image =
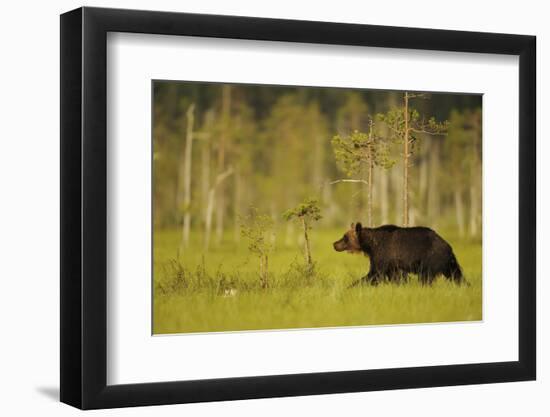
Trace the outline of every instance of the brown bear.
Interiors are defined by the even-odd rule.
[[[407,282],[409,273],[417,274],[421,283],[430,285],[438,275],[442,275],[458,284],[465,283],[461,268],[457,261],[450,245],[432,229],[425,227],[400,227],[393,225],[386,225],[375,228],[363,228],[361,223],[351,224],[351,229],[346,232],[342,238],[333,244],[335,251],[347,251],[353,253],[362,253],[368,255],[370,259],[370,272],[351,286],[367,283],[375,286],[382,281],[399,282]]]

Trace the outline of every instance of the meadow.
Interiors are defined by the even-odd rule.
[[[182,232],[174,228],[154,231],[153,316],[153,334],[160,334],[354,326],[482,320],[482,253],[480,240],[461,239],[444,231],[439,233],[452,245],[469,285],[457,286],[441,277],[431,286],[421,286],[414,275],[408,284],[384,284],[374,287],[369,286],[347,287],[367,273],[369,266],[368,256],[335,252],[331,244],[341,237],[345,230],[311,230],[312,253],[315,264],[314,274],[310,274],[304,264],[303,248],[298,239],[294,245],[285,246],[278,241],[269,259],[269,288],[262,288],[260,284],[258,258],[250,254],[243,239],[236,245],[228,231],[224,244],[203,253],[201,235],[191,232],[189,249],[178,251]]]

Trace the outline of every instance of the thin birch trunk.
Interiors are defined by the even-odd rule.
[[[367,221],[368,227],[372,227],[373,225],[372,205],[373,199],[373,171],[374,167],[373,152],[373,123],[371,118],[369,126],[369,144],[367,148],[368,156],[367,154],[368,159],[367,186],[368,190],[367,195]]]
[[[206,212],[208,204],[208,196],[210,187],[211,173],[211,142],[210,140],[212,136],[211,131],[214,121],[214,114],[212,110],[207,111],[204,123],[206,131],[202,140],[201,153],[201,196],[202,212]]]
[[[367,204],[368,208],[368,223],[369,227],[373,227],[373,167],[373,162],[372,155],[370,155],[369,158],[368,181],[368,200]]]
[[[183,204],[184,214],[181,246],[185,248],[189,246],[189,241],[191,218],[190,203],[191,203],[192,157],[193,132],[194,118],[194,104],[191,104],[188,109],[186,116],[187,120],[186,139],[184,163],[184,171]]]
[[[362,124],[362,120],[361,113],[356,106],[353,106],[350,116],[350,126],[352,132],[360,129]],[[362,194],[359,194],[360,198],[359,197],[357,201],[359,206],[354,206],[354,204],[349,204],[350,212],[350,217],[351,221],[355,222],[358,217],[362,214]],[[356,192],[352,187],[350,190],[350,194],[349,201],[353,203]]]
[[[208,197],[210,186],[210,164],[211,156],[210,143],[208,140],[204,140],[202,144],[201,151],[201,197],[203,212],[205,212],[208,205]]]
[[[225,169],[226,152],[229,145],[229,141],[231,97],[231,86],[225,83],[222,88],[222,126],[218,154],[218,173],[222,173]],[[225,188],[223,184],[221,184],[217,191],[218,195],[216,205],[216,244],[221,244],[223,237],[225,211],[226,207],[225,196]]]
[[[432,137],[430,147],[430,160],[429,179],[428,202],[428,221],[435,227],[439,219],[440,213],[440,202],[439,185],[438,181],[440,174],[440,140]]]
[[[462,237],[464,236],[465,230],[463,200],[462,192],[459,186],[455,184],[454,196],[455,208],[456,220],[459,233],[459,236]]]
[[[387,224],[389,221],[389,188],[388,171],[385,169],[381,169],[378,175],[379,180],[380,202],[380,210],[381,220],[382,224]]]
[[[479,144],[478,143],[480,135],[480,128],[479,124],[474,134],[473,146],[472,150],[473,154],[470,172],[470,222],[469,233],[472,238],[478,235],[478,229],[480,202],[481,186],[480,181],[481,163],[478,148]]]
[[[234,224],[234,242],[237,243],[239,242],[241,237],[240,233],[239,222],[238,220],[242,205],[241,206],[242,194],[242,180],[239,168],[237,168],[235,172],[234,191],[234,214],[233,212],[234,218],[233,220]]]
[[[407,227],[409,223],[409,214],[408,212],[409,208],[408,191],[409,169],[409,159],[410,155],[409,150],[409,116],[408,105],[409,99],[408,92],[405,92],[404,99],[404,132],[403,165],[403,198],[402,196],[403,204],[403,226]]]
[[[208,252],[210,245],[210,240],[212,224],[212,220],[216,198],[216,189],[221,185],[222,185],[226,178],[233,174],[233,169],[229,168],[228,170],[218,175],[215,182],[209,191],[208,198],[208,203],[205,215],[205,231],[204,250]]]
[[[476,187],[473,183],[470,187],[470,225],[469,230],[471,238],[477,236],[478,230],[477,213],[479,208],[478,203],[477,191]]]

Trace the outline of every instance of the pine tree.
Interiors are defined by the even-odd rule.
[[[304,235],[304,254],[306,263],[311,271],[314,265],[312,260],[310,243],[308,231],[312,228],[312,223],[318,221],[322,218],[318,200],[314,199],[307,199],[295,207],[284,212],[283,214],[283,218],[288,221],[294,219],[298,220],[302,227]]]
[[[385,113],[379,115],[379,119],[385,123],[390,131],[393,142],[403,145],[402,159],[403,163],[403,171],[402,180],[403,184],[402,191],[403,210],[402,223],[406,228],[409,224],[409,169],[411,165],[411,158],[414,154],[418,139],[424,134],[433,135],[445,135],[448,127],[448,121],[437,122],[433,116],[427,120],[421,116],[419,112],[410,106],[410,100],[417,98],[429,98],[429,95],[422,93],[413,93],[405,92],[403,96],[403,106],[394,108]]]
[[[332,144],[336,160],[340,168],[349,178],[331,181],[330,185],[343,182],[364,184],[367,188],[367,223],[370,228],[373,224],[372,206],[373,194],[373,173],[375,165],[387,169],[393,166],[394,161],[390,160],[389,153],[388,143],[381,138],[375,131],[374,121],[370,118],[368,134],[355,129],[350,135],[337,135],[333,137]]]

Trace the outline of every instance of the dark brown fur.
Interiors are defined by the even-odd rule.
[[[354,253],[363,253],[369,256],[371,266],[368,274],[352,286],[365,283],[375,285],[382,281],[401,282],[407,282],[409,273],[417,274],[422,284],[431,284],[438,275],[443,275],[448,279],[458,283],[465,282],[459,265],[450,245],[433,230],[426,227],[412,227],[404,228],[392,225],[387,225],[374,228],[363,228],[361,223],[351,224],[351,229],[347,231],[341,239],[333,244],[335,251],[346,251]]]

